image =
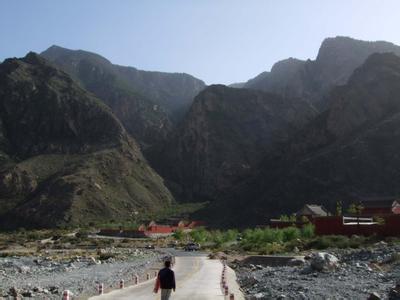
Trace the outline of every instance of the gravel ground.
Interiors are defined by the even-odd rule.
[[[120,279],[132,281],[133,274],[142,274],[151,267],[158,264],[164,254],[155,251],[139,250],[114,250],[105,251],[108,253],[117,254],[117,258],[110,258],[101,262],[91,257],[80,257],[78,256],[66,259],[53,259],[49,257],[12,257],[0,258],[0,297],[6,298],[11,295],[10,289],[16,289],[19,295],[36,299],[60,299],[62,292],[67,289],[71,291],[75,296],[80,295],[94,295],[96,292],[96,284],[103,283],[105,289],[111,286],[116,287]]]
[[[391,246],[381,243],[367,250],[335,250],[327,251],[339,259],[339,263],[336,268],[330,270],[316,271],[310,265],[310,261],[306,261],[302,266],[265,267],[259,265],[235,266],[239,282],[246,295],[246,299],[368,299],[371,293],[377,293],[381,299],[389,299],[389,291],[400,281],[400,261],[399,256],[400,246]],[[400,299],[391,297],[390,299]]]

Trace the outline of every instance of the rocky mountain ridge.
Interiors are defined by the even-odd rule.
[[[275,215],[276,212],[291,213],[307,202],[322,203],[333,212],[337,201],[341,201],[345,204],[367,196],[395,195],[399,193],[397,182],[400,178],[400,161],[397,153],[400,148],[398,127],[400,123],[400,59],[396,54],[372,54],[363,65],[354,72],[346,85],[335,88],[330,94],[327,111],[319,115],[291,138],[288,142],[277,146],[267,154],[255,173],[239,186],[227,192],[226,197],[219,205],[226,206],[229,201],[232,212],[240,211],[244,219],[252,216],[254,223]]]
[[[272,67],[271,72],[265,72],[250,80],[246,83],[244,87],[254,89],[259,89],[279,94],[285,96],[300,98],[315,106],[318,110],[323,111],[327,108],[326,96],[334,86],[345,84],[355,69],[362,65],[369,56],[374,53],[381,53],[390,52],[400,55],[400,47],[392,43],[381,41],[371,42],[358,40],[347,37],[339,36],[338,37],[325,39],[322,43],[317,56],[315,60],[311,60],[303,61],[291,58],[277,63]]]
[[[57,69],[36,54],[30,52],[26,57],[19,59],[8,59],[0,65],[0,109],[1,139],[0,182],[1,224],[4,228],[27,227],[48,227],[68,225],[80,225],[101,219],[126,218],[134,211],[157,211],[169,205],[173,199],[162,180],[148,165],[142,155],[138,146],[106,105],[80,87],[65,73]]]
[[[232,187],[235,182],[251,173],[264,154],[274,143],[286,140],[297,127],[303,125],[315,115],[315,111],[306,103],[297,99],[284,98],[265,92],[246,89],[239,89],[231,88],[221,85],[214,85],[207,88],[196,97],[190,111],[176,133],[159,155],[162,160],[153,164],[161,166],[158,170],[163,176],[179,186],[180,198],[189,199],[215,199],[221,190]]]
[[[93,93],[107,104],[124,125],[130,134],[137,139],[144,148],[164,141],[173,128],[175,123],[179,120],[188,108],[196,94],[205,87],[205,83],[190,75],[181,73],[170,73],[143,71],[135,68],[115,65],[100,55],[82,50],[69,50],[55,45],[40,54],[66,72],[80,83],[82,87]]]
[[[228,226],[265,222],[269,216],[292,212],[307,202],[322,203],[332,210],[338,200],[348,203],[359,197],[397,194],[400,168],[398,134],[400,107],[400,69],[399,46],[384,42],[365,42],[342,37],[324,40],[316,60],[303,61],[292,58],[277,63],[271,70],[246,83],[244,89],[241,83],[232,86],[214,85],[205,88],[199,81],[186,75],[143,71],[114,65],[96,54],[53,47],[42,53],[50,62],[32,53],[23,59],[6,60],[0,67],[0,200],[5,223],[15,220],[34,226],[79,224],[100,218],[128,218],[134,211],[153,212],[158,211],[173,201],[172,191],[177,200],[185,202],[210,200],[210,206],[198,215],[199,219],[217,220],[214,215],[224,209],[226,218],[217,225]],[[183,110],[195,92],[203,88],[180,123],[175,120],[178,105]],[[146,157],[164,179],[169,189],[143,158],[138,145],[146,151]]]

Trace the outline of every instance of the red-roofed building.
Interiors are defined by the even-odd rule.
[[[190,222],[187,226],[187,228],[193,229],[193,228],[205,226],[205,222],[203,221],[194,221]]]

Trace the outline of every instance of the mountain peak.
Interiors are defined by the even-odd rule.
[[[365,41],[343,36],[338,36],[336,37],[326,38],[322,43],[319,50],[316,61],[324,61],[328,60],[332,63],[339,60],[344,60],[351,56],[357,57],[358,56],[362,58],[376,52],[392,52],[397,46],[392,43],[384,41]]]
[[[55,45],[53,45],[41,53],[39,54],[43,57],[51,61],[61,60],[65,59],[66,55],[69,58],[73,57],[76,59],[86,58],[87,59],[92,59],[98,61],[99,63],[106,64],[106,65],[111,64],[111,62],[102,56],[98,54],[89,51],[81,50],[74,50]]]
[[[279,61],[274,64],[271,69],[271,73],[276,73],[274,74],[282,73],[286,73],[291,71],[289,70],[293,70],[296,69],[300,66],[304,64],[304,61],[296,58],[291,57],[283,60],[281,60]]]
[[[42,57],[38,54],[34,52],[30,51],[25,57],[21,59],[22,61],[33,65],[40,65],[47,64],[47,61]]]

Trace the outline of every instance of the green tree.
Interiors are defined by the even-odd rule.
[[[279,219],[280,220],[286,222],[296,222],[296,216],[297,215],[293,214],[289,216],[287,215],[281,215]]]
[[[310,223],[310,219],[308,217],[304,216],[301,217],[301,222],[306,224],[309,223]]]
[[[231,230],[227,230],[224,234],[224,242],[230,242],[236,240],[236,239],[238,235],[238,231],[234,229],[229,229]]]
[[[375,222],[379,225],[385,225],[385,219],[379,216],[376,216],[373,218],[374,222]]]
[[[177,229],[173,234],[172,236],[177,240],[180,241],[183,239],[184,235],[184,233],[181,229]]]
[[[190,232],[189,234],[192,240],[198,243],[202,243],[206,242],[209,238],[209,233],[203,228],[198,228],[200,229],[195,229]]]
[[[352,203],[352,205],[351,203],[347,210],[347,213],[352,214],[357,214],[357,215],[361,214],[362,210],[363,210],[363,206],[359,204]]]
[[[337,201],[336,204],[336,215],[338,216],[342,216],[343,210],[342,203],[341,201]]]

